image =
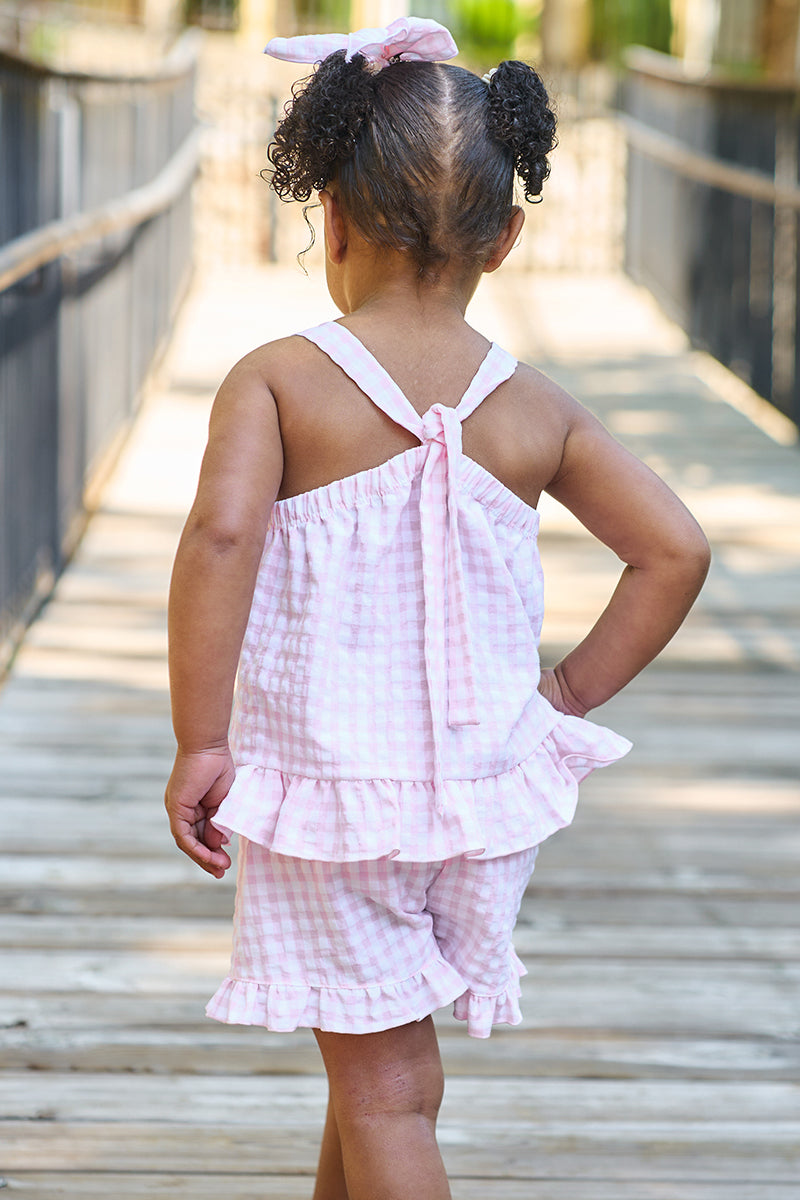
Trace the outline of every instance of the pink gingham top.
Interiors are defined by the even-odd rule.
[[[493,343],[457,408],[435,403],[422,417],[366,348],[342,324],[330,322],[302,334],[326,353],[387,416],[419,438],[421,444],[376,467],[274,504],[241,656],[231,734],[237,776],[213,823],[291,857],[345,862],[395,856],[404,861],[435,861],[463,854],[496,857],[537,844],[574,817],[578,782],[593,769],[621,758],[631,743],[606,728],[558,712],[537,692],[543,592],[537,542],[539,515],[476,462],[461,453],[461,424],[516,368],[516,360]]]

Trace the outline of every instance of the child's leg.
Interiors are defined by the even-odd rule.
[[[341,1145],[332,1100],[329,1098],[326,1120],[322,1140],[314,1192],[311,1200],[349,1200],[342,1159]]]
[[[329,1078],[331,1101],[339,1134],[348,1200],[450,1200],[451,1195],[435,1135],[435,1126],[443,1091],[443,1075],[433,1020],[429,1018],[379,1033],[356,1035],[315,1031]],[[340,1200],[340,1192],[328,1196],[318,1187],[314,1200]],[[328,1144],[325,1167],[336,1157]],[[332,1133],[329,1119],[326,1136]]]

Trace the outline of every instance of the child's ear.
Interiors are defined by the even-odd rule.
[[[329,257],[333,263],[338,265],[343,259],[347,244],[347,227],[341,209],[335,196],[325,188],[319,192],[319,198],[324,214],[324,233],[327,252]]]
[[[522,209],[518,206],[514,206],[508,220],[498,236],[493,249],[483,268],[483,272],[491,272],[497,269],[505,259],[513,247],[523,227],[525,215]]]

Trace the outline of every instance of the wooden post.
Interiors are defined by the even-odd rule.
[[[558,68],[575,69],[583,65],[588,57],[590,33],[590,13],[588,0],[544,0],[541,23],[542,55],[545,64],[549,69]]]
[[[279,22],[278,17],[279,0],[239,0],[239,34],[244,40],[262,45],[277,33],[284,31],[278,29]]]
[[[704,70],[708,68],[713,60],[719,29],[719,0],[672,0],[673,32],[673,53],[684,59],[690,69]]]
[[[785,79],[796,78],[800,72],[800,3],[796,0],[764,0],[761,15],[761,52],[764,68],[768,77]]]
[[[182,0],[140,0],[138,9],[141,22],[146,29],[160,35],[166,35],[176,32],[182,24],[183,16],[183,7]]]
[[[776,203],[774,213],[772,345],[772,394],[783,411],[792,412],[794,405],[797,324],[798,216],[796,211],[787,206]],[[775,184],[796,187],[798,179],[798,153],[796,123],[793,101],[780,105],[776,115],[775,148]]]
[[[391,21],[408,13],[408,3],[396,3],[392,0],[351,0],[351,27],[355,29],[369,27],[384,27]]]

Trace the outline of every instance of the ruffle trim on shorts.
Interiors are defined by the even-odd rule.
[[[516,977],[506,990],[497,995],[480,995],[469,989],[455,1000],[453,1014],[456,1019],[467,1022],[467,1031],[469,1035],[478,1038],[488,1038],[494,1025],[500,1024],[517,1025],[522,1019],[519,1002],[521,994],[519,978],[527,974],[526,969],[516,954],[512,950],[513,960],[512,964]]]
[[[291,774],[249,762],[237,767],[235,781],[212,821],[228,839],[235,832],[281,855],[322,861],[345,862],[392,858],[407,862],[437,861],[462,855],[497,857],[536,845],[573,820],[577,802],[578,784],[594,769],[617,761],[631,749],[631,742],[614,732],[581,718],[563,715],[527,759],[501,774],[477,779],[445,780],[438,795],[432,782],[388,779],[320,779]]]
[[[423,1018],[453,1002],[455,1018],[467,1022],[467,1031],[473,1037],[488,1038],[494,1024],[517,1024],[521,1021],[519,977],[527,973],[518,957],[512,951],[515,980],[502,992],[493,996],[479,995],[464,989],[464,980],[456,970],[442,958],[432,960],[418,973],[403,981],[353,988],[324,987],[305,984],[267,983],[227,977],[206,1007],[206,1016],[225,1023],[260,1026],[275,1032],[290,1032],[300,1028],[315,1028],[330,1032],[361,1034],[385,1030]]]

